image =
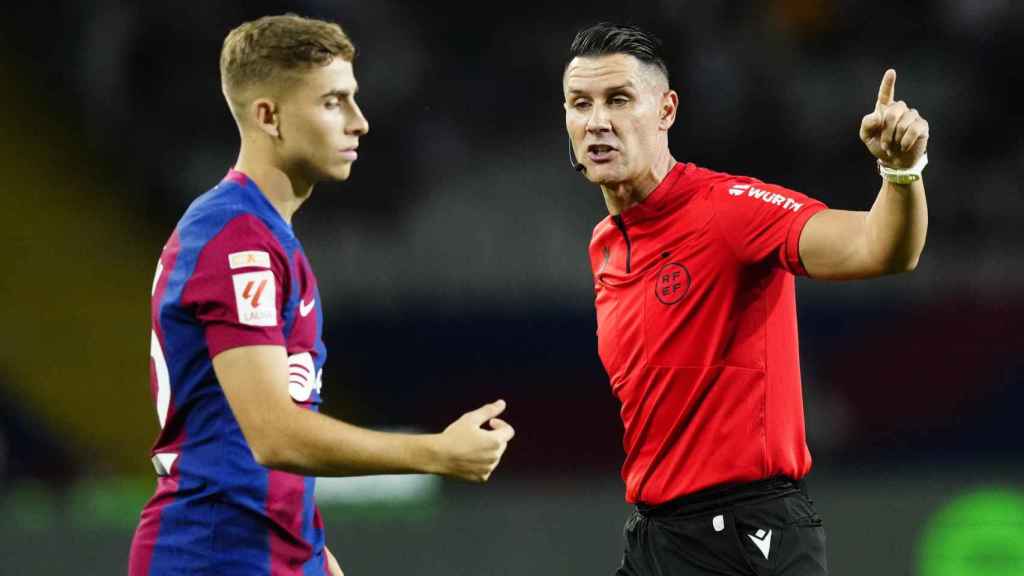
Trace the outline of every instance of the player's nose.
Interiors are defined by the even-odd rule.
[[[346,133],[352,135],[361,136],[366,135],[369,131],[369,125],[368,121],[357,104],[353,104],[353,113],[346,126]]]

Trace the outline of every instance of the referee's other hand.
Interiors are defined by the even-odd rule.
[[[513,427],[502,419],[496,417],[506,409],[506,402],[500,399],[464,414],[448,426],[437,438],[436,448],[440,474],[476,483],[482,483],[487,481],[499,463],[508,443],[515,434]],[[484,427],[485,422],[490,428]]]

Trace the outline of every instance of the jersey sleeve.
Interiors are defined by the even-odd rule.
[[[811,216],[827,208],[825,204],[808,196],[781,186],[766,183],[750,178],[734,177],[714,184],[710,189],[710,201],[713,208],[715,225],[740,262],[751,264],[766,262],[796,275],[808,275],[799,257],[799,240],[804,226]]]
[[[185,287],[182,298],[186,308],[191,309],[204,330],[210,358],[227,349],[252,345],[285,345],[282,310],[290,288],[290,279],[288,259],[278,240],[260,219],[250,213],[231,219],[204,247],[200,253],[194,270]]]

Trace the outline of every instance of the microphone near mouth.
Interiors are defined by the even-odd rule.
[[[575,155],[571,140],[569,143],[569,162],[571,167],[578,173],[583,174],[586,172],[586,168],[581,162],[580,163]]]

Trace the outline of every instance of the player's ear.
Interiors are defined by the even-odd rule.
[[[678,109],[678,95],[675,91],[670,89],[662,94],[660,105],[660,110],[659,127],[663,130],[668,130],[674,123]]]
[[[255,124],[257,128],[274,138],[280,137],[280,120],[277,106],[275,102],[269,99],[264,98],[260,98],[253,101],[250,106],[251,113]]]

